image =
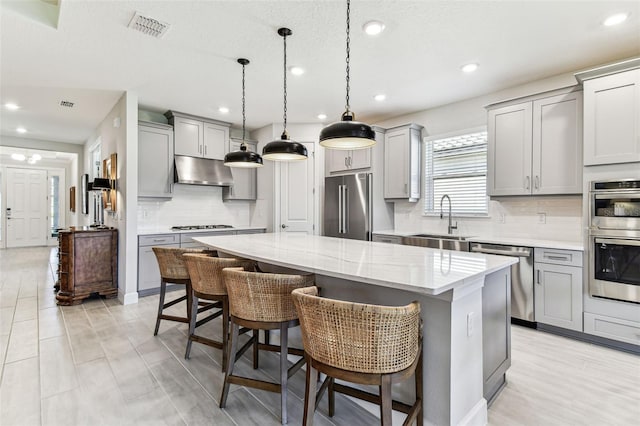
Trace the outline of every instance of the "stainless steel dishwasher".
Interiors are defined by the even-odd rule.
[[[518,257],[519,262],[511,266],[511,317],[530,322],[535,322],[534,309],[534,295],[533,248],[516,246],[479,243],[471,243],[470,248],[470,252]]]

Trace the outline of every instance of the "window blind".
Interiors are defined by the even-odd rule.
[[[444,138],[429,138],[425,140],[425,213],[440,213],[440,200],[445,193],[452,199],[452,213],[462,215],[472,215],[487,214],[488,208],[488,202],[486,194],[487,156],[487,131],[477,131]],[[448,205],[443,207],[448,210]]]

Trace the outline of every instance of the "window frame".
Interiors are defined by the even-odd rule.
[[[432,141],[460,136],[468,134],[483,132],[487,133],[487,149],[488,147],[488,131],[486,125],[468,128],[446,133],[423,137],[422,144],[423,142],[421,160],[423,173],[422,178],[422,194],[423,199],[422,208],[422,216],[429,217],[440,217],[439,206],[436,205],[437,200],[433,199],[433,195],[429,193],[429,186],[427,183],[427,144]],[[487,194],[486,183],[489,172],[487,168],[485,175],[485,184],[486,212],[468,213],[456,213],[454,209],[452,216],[458,217],[481,218],[488,218],[490,209],[489,202],[489,195]],[[431,211],[427,209],[427,202],[430,202]],[[487,161],[488,164],[488,156]]]

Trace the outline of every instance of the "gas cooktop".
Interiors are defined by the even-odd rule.
[[[201,230],[212,229],[224,229],[233,228],[233,226],[227,225],[186,225],[184,226],[174,226],[170,229],[173,230],[198,230],[203,229]]]

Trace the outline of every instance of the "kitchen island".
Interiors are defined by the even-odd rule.
[[[487,402],[504,384],[504,374],[510,363],[509,303],[510,297],[510,267],[517,259],[507,257],[307,235],[292,233],[273,233],[269,234],[203,237],[195,240],[228,254],[253,259],[268,267],[283,268],[315,273],[322,296],[365,303],[400,305],[416,300],[420,302],[424,329],[424,353],[425,425],[487,424]],[[393,387],[395,397],[409,402],[413,396],[410,385],[401,384]]]

